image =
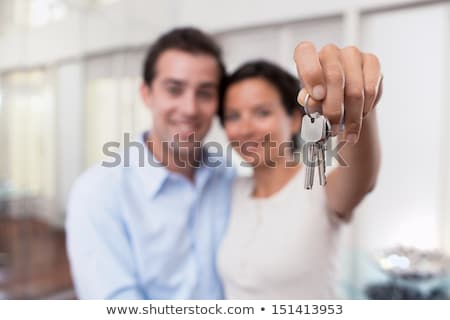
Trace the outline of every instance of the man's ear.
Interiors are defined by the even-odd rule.
[[[143,101],[147,108],[148,107],[150,110],[152,107],[151,99],[152,100],[151,88],[144,82],[143,81],[140,87],[140,94]]]
[[[292,134],[296,134],[300,132],[301,128],[303,115],[298,107],[293,112],[291,116],[291,132]]]

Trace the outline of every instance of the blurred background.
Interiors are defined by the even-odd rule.
[[[313,1],[283,0],[212,1],[200,0],[0,0],[0,299],[54,299],[75,298],[66,257],[64,234],[65,205],[71,185],[80,173],[102,159],[102,145],[107,141],[121,141],[122,133],[130,132],[135,135],[149,127],[151,116],[141,103],[138,93],[142,61],[149,44],[160,34],[176,26],[193,25],[211,33],[223,47],[228,71],[248,59],[266,58],[279,63],[295,73],[292,57],[295,45],[302,40],[311,40],[319,47],[332,42],[340,46],[355,45],[379,55],[384,73],[384,95],[378,107],[383,154],[381,174],[375,191],[367,197],[357,210],[352,225],[346,226],[342,243],[341,272],[341,289],[344,297],[359,298],[365,285],[375,274],[366,258],[381,250],[399,245],[450,253],[450,76],[450,1],[414,0],[317,0]],[[208,139],[225,142],[224,134],[216,121]]]

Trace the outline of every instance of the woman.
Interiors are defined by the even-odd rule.
[[[304,190],[305,168],[294,156],[298,148],[297,138],[301,129],[302,108],[295,102],[300,88],[297,79],[276,65],[263,61],[257,61],[244,64],[228,78],[223,105],[218,112],[228,137],[241,157],[253,167],[254,173],[252,177],[236,179],[233,189],[233,198],[229,226],[218,254],[218,269],[223,281],[226,299],[334,299],[335,264],[340,223],[349,219],[352,210],[373,186],[378,170],[379,156],[375,112],[369,111],[365,117],[358,144],[345,146],[341,154],[348,163],[349,168],[337,168],[328,174],[328,183],[326,187],[315,186],[312,190]],[[353,181],[356,185],[363,180],[367,182],[368,177],[374,182],[351,195],[343,195],[342,183]],[[364,165],[357,164],[365,160]]]

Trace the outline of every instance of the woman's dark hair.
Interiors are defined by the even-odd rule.
[[[288,115],[292,115],[296,109],[303,113],[303,109],[299,107],[297,100],[297,96],[301,88],[298,79],[276,64],[263,60],[254,60],[246,63],[242,65],[228,77],[226,79],[224,88],[225,92],[232,85],[243,80],[251,78],[261,78],[265,80],[275,87],[278,92],[281,99],[281,103]],[[224,123],[225,107],[223,101],[219,105],[218,113],[222,126]],[[298,134],[294,134],[292,138],[293,148],[296,151],[299,147]]]
[[[155,76],[157,61],[161,54],[170,49],[178,49],[178,50],[193,54],[204,54],[209,55],[216,59],[219,70],[219,89],[221,93],[223,90],[223,85],[226,72],[222,58],[221,49],[210,36],[195,28],[189,27],[174,29],[164,34],[155,41],[148,51],[145,60],[143,70],[143,78],[146,84],[150,86]]]

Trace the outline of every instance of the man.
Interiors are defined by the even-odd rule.
[[[81,176],[73,187],[68,207],[67,227],[67,244],[73,277],[78,297],[84,299],[223,299],[223,290],[216,271],[216,253],[227,224],[233,171],[223,160],[219,167],[205,165],[203,151],[199,144],[208,132],[222,95],[221,89],[225,73],[220,50],[211,38],[193,27],[174,30],[160,37],[150,49],[145,61],[141,97],[153,115],[152,129],[140,138],[145,148],[129,148],[129,163],[112,168],[94,167]],[[365,90],[364,80],[379,77],[379,65],[353,64],[351,69],[341,58],[341,50],[329,45],[326,54],[317,53],[311,43],[302,43],[296,50],[296,61],[305,87],[311,94],[310,104],[312,108],[325,98],[324,111],[336,126],[342,102],[347,96],[347,88]],[[364,97],[352,96],[352,106],[363,111]],[[360,130],[355,126],[350,126],[356,135]],[[359,51],[353,48],[352,60]],[[142,150],[148,160],[142,161]],[[341,85],[339,78],[346,83]]]

